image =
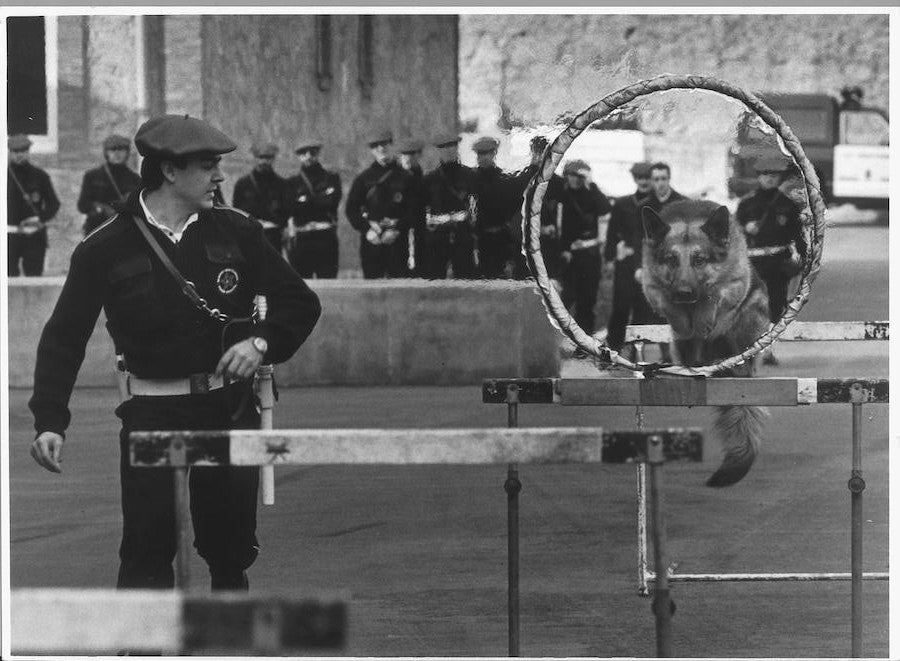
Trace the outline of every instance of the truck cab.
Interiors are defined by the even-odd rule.
[[[783,119],[799,139],[806,154],[818,174],[826,202],[830,204],[851,203],[860,208],[887,208],[889,193],[889,125],[886,113],[881,109],[862,106],[860,88],[844,88],[842,102],[827,94],[785,94],[763,93],[759,98]],[[754,164],[759,157],[783,151],[780,138],[749,109],[739,120],[736,139],[729,152],[730,175],[728,181],[729,194],[738,198],[756,189]]]

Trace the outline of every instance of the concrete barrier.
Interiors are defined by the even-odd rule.
[[[559,334],[548,323],[541,302],[530,283],[505,281],[341,280],[315,280],[308,282],[321,298],[324,314],[313,333],[292,360],[276,369],[278,384],[287,386],[325,384],[375,385],[428,384],[478,384],[484,378],[499,374],[522,377],[557,375]],[[63,285],[62,278],[10,278],[8,287],[10,387],[32,387],[37,342]],[[77,382],[82,386],[113,386],[113,350],[102,313],[90,342]]]

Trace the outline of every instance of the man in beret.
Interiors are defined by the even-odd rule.
[[[562,208],[561,203],[564,192],[564,183],[562,177],[554,173],[549,180],[542,203],[541,214],[541,253],[550,278],[559,279],[562,269],[560,236],[560,230],[562,218]],[[513,176],[513,196],[517,203],[513,213],[511,227],[516,245],[516,256],[515,277],[520,280],[530,276],[525,258],[521,251],[522,239],[522,201],[528,184],[537,173],[545,151],[549,143],[546,137],[537,135],[530,140],[530,164]]]
[[[85,349],[102,307],[119,356],[123,403],[115,410],[123,423],[120,438],[123,529],[117,585],[121,588],[173,588],[173,562],[176,552],[172,472],[130,467],[127,434],[139,430],[215,430],[259,428],[252,379],[262,361],[277,363],[287,360],[310,334],[321,312],[317,297],[269,244],[258,221],[235,209],[212,205],[215,187],[224,180],[219,164],[222,155],[237,148],[230,138],[206,122],[185,116],[165,115],[145,121],[135,136],[135,145],[144,158],[141,167],[142,188],[129,195],[120,212],[75,246],[65,283],[38,345],[33,394],[29,402],[37,434],[30,452],[37,463],[51,472],[61,472],[61,452],[70,418],[68,404]],[[260,551],[256,535],[257,469],[252,467],[204,467],[190,470],[190,504],[197,550],[209,567],[212,589],[248,589],[246,571]],[[254,297],[259,293],[267,297],[267,315],[262,322],[253,318]]]
[[[614,264],[612,306],[608,324],[607,345],[618,352],[622,350],[627,325],[631,322],[633,313],[639,318],[648,318],[652,313],[642,291],[641,284],[636,277],[636,271],[640,263],[643,239],[641,208],[648,204],[652,195],[651,162],[639,162],[632,165],[630,172],[637,188],[632,194],[615,199],[607,228],[604,250],[604,257],[609,264]]]
[[[409,250],[408,231],[412,224],[411,188],[412,182],[409,176],[394,159],[392,151],[393,137],[391,131],[378,131],[366,140],[374,161],[353,180],[347,197],[346,214],[350,223],[360,234],[360,257],[364,278],[400,278],[409,276],[408,264]]]
[[[747,240],[748,248],[768,248],[767,254],[752,257],[751,262],[766,285],[768,292],[770,322],[777,322],[781,317],[787,304],[789,282],[800,270],[800,251],[805,251],[805,244],[802,234],[799,211],[795,203],[778,188],[791,168],[786,158],[776,156],[759,158],[754,165],[757,174],[758,188],[741,199],[737,207],[736,220],[743,227]],[[763,357],[764,364],[778,364],[773,352],[769,351]]]
[[[288,253],[289,262],[302,277],[336,278],[338,273],[339,249],[337,232],[338,206],[342,196],[341,180],[338,174],[327,170],[318,162],[322,144],[316,139],[304,139],[299,142],[295,150],[300,166],[298,173],[287,179],[285,185],[286,207],[291,238]]]
[[[399,142],[397,149],[400,165],[410,178],[410,219],[411,227],[409,231],[410,256],[409,265],[412,275],[423,278],[427,276],[425,257],[426,227],[425,195],[424,188],[424,173],[420,161],[424,146],[423,141],[412,139]]]
[[[476,155],[477,166],[474,170],[475,224],[478,239],[479,259],[479,272],[482,277],[491,279],[511,277],[516,248],[509,225],[509,217],[513,213],[512,184],[511,178],[496,165],[496,159],[499,143],[495,138],[484,136],[473,142],[472,148]]]
[[[87,235],[116,213],[112,205],[124,202],[128,195],[140,187],[140,176],[128,166],[131,146],[131,141],[124,136],[113,134],[104,139],[103,144],[104,163],[98,167],[85,171],[77,204],[78,211],[86,215],[82,231]]]
[[[472,223],[472,208],[474,192],[474,182],[473,171],[459,162],[459,135],[447,134],[438,137],[433,144],[437,148],[440,162],[438,166],[424,177],[426,217],[426,247],[427,277],[433,279],[443,279],[447,277],[448,267],[452,266],[453,277],[459,279],[476,278],[475,240]]]
[[[594,312],[601,276],[601,260],[599,230],[599,218],[610,212],[610,204],[599,188],[595,190],[589,187],[586,172],[590,172],[589,164],[581,160],[571,160],[566,163],[563,170],[565,181],[565,193],[562,198],[562,216],[561,237],[563,270],[561,275],[562,285],[562,301],[567,308],[574,307],[574,319],[587,334],[593,334],[595,329],[595,316]]]
[[[252,144],[251,151],[256,163],[250,173],[241,177],[236,181],[233,193],[233,206],[248,213],[262,223],[265,235],[275,249],[280,253],[286,240],[287,213],[285,207],[285,181],[274,169],[274,163],[278,153],[278,147],[272,143],[259,142]]]
[[[30,163],[29,152],[32,142],[26,135],[12,135],[8,139],[7,232],[8,254],[8,276],[39,276],[43,274],[45,256],[48,243],[46,225],[56,214],[60,206],[49,175],[42,169]]]

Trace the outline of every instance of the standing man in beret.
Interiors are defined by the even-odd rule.
[[[788,286],[791,279],[800,272],[800,251],[806,251],[798,207],[779,188],[789,169],[788,161],[781,157],[761,157],[755,164],[758,182],[758,189],[742,198],[737,208],[736,220],[743,227],[749,248],[765,249],[766,254],[752,257],[751,262],[766,285],[768,291],[769,317],[772,323],[780,320],[788,299]],[[767,351],[763,357],[763,364],[776,365],[778,361],[773,352]]]
[[[612,208],[605,241],[604,256],[608,264],[614,264],[612,308],[608,324],[607,344],[612,350],[621,351],[624,343],[626,328],[631,321],[633,312],[638,318],[652,316],[649,305],[643,295],[640,282],[635,275],[640,263],[643,239],[643,232],[640,209],[648,203],[652,195],[651,174],[651,162],[634,163],[630,170],[636,189],[634,193],[616,199]]]
[[[380,131],[370,136],[367,143],[374,159],[372,164],[355,178],[348,193],[346,212],[349,222],[360,234],[360,255],[364,278],[400,278],[408,276],[409,245],[407,238],[412,219],[411,196],[411,179],[395,160],[392,153],[393,137],[391,131]]]
[[[610,211],[611,207],[607,199],[599,190],[590,188],[585,173],[590,171],[588,164],[580,159],[566,162],[563,171],[565,182],[565,193],[562,199],[563,210],[561,234],[563,271],[562,276],[562,301],[567,308],[574,306],[574,319],[583,330],[591,336],[595,330],[595,316],[594,312],[601,276],[601,260],[599,230],[599,219]]]
[[[401,142],[398,146],[399,162],[404,171],[408,173],[411,181],[410,188],[410,219],[411,227],[408,234],[409,238],[410,252],[409,265],[411,273],[416,277],[422,278],[427,277],[425,254],[426,237],[424,175],[420,160],[424,147],[423,141],[411,139]]]
[[[78,211],[86,215],[82,231],[87,235],[116,213],[112,205],[124,202],[128,195],[140,187],[140,176],[128,166],[128,159],[130,155],[131,141],[126,137],[114,134],[107,137],[103,142],[104,163],[98,167],[85,172],[77,204]]]
[[[43,274],[45,256],[48,243],[46,225],[56,214],[60,206],[49,175],[42,169],[29,163],[29,152],[32,142],[26,135],[13,135],[8,138],[9,159],[8,164],[7,211],[8,276],[39,276]]]
[[[327,170],[319,163],[319,155],[322,145],[316,139],[304,139],[299,142],[295,150],[300,162],[300,168],[297,174],[287,179],[285,188],[290,240],[288,251],[289,262],[302,277],[336,278],[338,273],[339,249],[337,232],[338,206],[342,196],[341,180],[338,174]]]
[[[424,176],[426,216],[426,244],[427,278],[442,279],[447,277],[448,267],[452,265],[453,278],[467,279],[476,277],[475,238],[472,223],[472,208],[474,196],[474,172],[459,162],[459,135],[440,135],[433,144],[438,150],[440,162],[439,166]]]
[[[280,254],[286,241],[287,214],[284,203],[284,191],[285,181],[274,169],[274,163],[279,150],[273,143],[257,142],[250,148],[255,160],[255,165],[251,172],[236,181],[233,194],[233,206],[247,213],[259,221],[263,225],[265,236]]]
[[[123,520],[118,588],[173,588],[173,562],[176,552],[173,472],[130,467],[128,434],[140,430],[218,430],[259,428],[252,378],[263,360],[276,364],[291,357],[311,332],[321,312],[318,298],[264,238],[260,224],[239,210],[212,205],[215,187],[224,180],[219,164],[222,155],[237,148],[232,140],[208,123],[188,116],[167,115],[149,119],[139,128],[134,141],[144,159],[141,166],[142,188],[129,196],[121,211],[83,240],[74,250],[66,281],[38,345],[33,394],[29,402],[37,434],[30,451],[36,462],[49,471],[61,472],[61,453],[70,417],[68,403],[87,344],[101,309],[105,311],[108,329],[120,355],[123,402],[115,411],[122,421],[120,466]],[[255,467],[199,467],[190,470],[190,504],[197,551],[209,567],[212,589],[247,590],[246,571],[259,552],[256,530],[258,471]],[[254,295],[266,295],[268,312],[264,322],[254,319]]]
[[[474,191],[476,200],[475,223],[478,240],[479,256],[479,270],[482,277],[491,279],[511,277],[515,252],[515,247],[508,221],[513,212],[511,196],[511,179],[495,164],[499,142],[493,137],[481,137],[473,143],[472,148],[476,155],[477,166],[474,170]]]

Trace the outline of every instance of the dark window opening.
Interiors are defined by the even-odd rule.
[[[332,51],[331,16],[315,16],[316,48],[316,75],[319,89],[324,91],[330,89],[332,85]]]
[[[8,17],[7,22],[7,107],[8,129],[10,134],[23,133],[31,135],[49,135],[48,118],[45,36],[45,22],[43,17]]]
[[[359,82],[364,98],[371,98],[372,89],[374,85],[374,50],[373,17],[369,15],[359,17],[358,54]]]

